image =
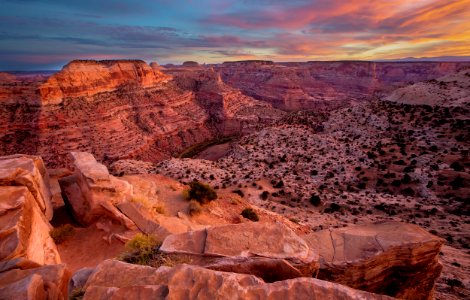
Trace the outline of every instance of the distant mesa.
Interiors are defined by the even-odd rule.
[[[150,66],[153,70],[161,70],[165,68],[163,67],[156,62],[152,62],[151,61]]]
[[[184,61],[182,65],[186,67],[198,67],[200,66],[198,62],[194,61]]]
[[[238,61],[229,61],[223,62],[223,65],[236,65],[240,66],[249,65],[255,65],[253,64],[260,65],[274,65],[274,63],[273,61],[263,60],[242,60]]]

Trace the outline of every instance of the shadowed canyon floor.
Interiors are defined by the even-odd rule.
[[[306,63],[236,62],[207,66],[191,64],[166,68],[141,61],[73,61],[56,74],[22,76],[0,73],[0,248],[0,298],[64,299],[71,295],[85,299],[225,299],[229,297],[248,299],[459,299],[470,297],[470,218],[468,201],[470,193],[470,63],[418,63],[310,62]],[[194,181],[207,183],[209,187],[194,185]]]

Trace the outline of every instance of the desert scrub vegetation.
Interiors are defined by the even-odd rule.
[[[201,213],[202,209],[200,203],[194,200],[190,200],[188,209],[191,216],[197,215],[197,214]]]
[[[204,204],[216,199],[217,199],[217,193],[208,184],[202,183],[198,181],[194,181],[190,183],[189,182],[190,189],[183,192],[183,196],[184,196],[186,200],[194,200],[200,203],[200,204]]]
[[[82,300],[85,294],[85,289],[83,288],[74,288],[69,295],[69,300]]]
[[[58,227],[51,229],[49,233],[52,238],[56,244],[59,244],[63,242],[74,235],[75,231],[74,227],[69,224],[65,224]]]
[[[255,222],[259,221],[259,217],[255,211],[251,208],[245,208],[241,213],[241,215],[245,218]]]
[[[145,208],[151,212],[158,214],[165,214],[165,208],[163,204],[161,204],[157,205],[152,203],[148,198],[144,197],[136,197],[138,196],[131,198],[131,202],[140,204]]]
[[[139,233],[126,243],[126,252],[120,255],[118,259],[129,263],[142,265],[146,265],[154,267],[167,266],[172,267],[179,264],[190,263],[189,257],[181,255],[174,255],[161,253],[159,249],[161,242],[151,235]]]
[[[132,239],[127,242],[125,246],[126,252],[119,257],[120,260],[130,263],[142,265],[150,265],[150,264],[158,250],[161,245],[161,242],[157,240],[154,236],[138,233]]]

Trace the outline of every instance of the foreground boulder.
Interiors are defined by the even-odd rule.
[[[60,179],[60,185],[66,197],[65,201],[68,201],[77,220],[84,225],[88,225],[105,216],[120,223],[130,229],[135,229],[136,225],[118,210],[115,205],[129,199],[132,194],[132,186],[128,183],[118,179],[110,175],[106,167],[96,161],[92,154],[83,152],[72,152],[71,155],[75,170],[74,174]]]
[[[27,187],[21,186],[0,186],[0,260],[7,260],[21,257],[26,258],[39,264],[51,264],[60,263],[60,258],[56,246],[49,233],[52,228],[39,207],[35,198]]]
[[[394,222],[385,223],[360,226],[354,226],[337,229],[323,230],[304,237],[312,249],[318,251],[320,258],[320,269],[318,278],[343,284],[355,288],[375,293],[384,294],[403,299],[431,299],[435,282],[441,273],[442,267],[438,260],[438,255],[444,241],[416,225]]]
[[[193,262],[211,269],[256,275],[268,281],[274,281],[304,276],[311,277],[318,269],[318,254],[311,251],[306,242],[285,226],[279,223],[271,224],[250,222],[241,224],[210,227],[206,229],[167,236],[159,250],[165,253],[188,255],[195,257]]]
[[[393,299],[389,297],[356,290],[337,284],[311,278],[299,278],[271,283],[266,283],[262,280],[252,275],[215,271],[196,266],[186,265],[179,265],[172,268],[166,267],[154,268],[145,266],[133,265],[113,260],[107,260],[98,266],[87,282],[85,288],[84,300],[127,299],[256,299],[362,299]]]
[[[30,261],[23,259],[14,259],[16,260],[7,261],[0,263],[0,299],[14,299],[37,300],[47,299],[50,300],[58,300],[67,299],[67,284],[70,277],[70,273],[63,264],[42,266]]]
[[[14,155],[0,157],[0,186],[25,186],[34,197],[40,210],[48,220],[52,220],[53,210],[51,200],[51,194],[49,188],[49,177],[42,159],[38,156],[16,154]]]

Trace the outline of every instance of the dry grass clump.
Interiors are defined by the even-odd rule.
[[[245,208],[241,213],[241,215],[245,218],[255,222],[259,221],[259,217],[255,211],[251,208]]]
[[[148,198],[139,196],[136,196],[131,199],[131,202],[140,204],[149,211],[153,213],[160,214],[165,214],[165,207],[163,204],[159,204],[157,205],[152,203]]]
[[[64,224],[49,231],[50,235],[56,244],[59,244],[63,242],[74,235],[75,231],[74,227],[72,225],[68,224]]]
[[[179,264],[190,263],[189,257],[180,255],[165,254],[160,252],[159,249],[162,243],[153,236],[145,234],[139,233],[130,240],[125,245],[127,251],[117,258],[121,260],[130,263],[155,267],[166,266],[172,267]]]
[[[184,198],[187,200],[194,200],[202,204],[204,204],[214,200],[218,198],[217,194],[214,189],[207,184],[196,181],[194,181],[189,184],[190,188],[189,190],[185,190],[183,193]]]
[[[202,212],[202,207],[200,203],[194,200],[191,200],[189,203],[189,214],[192,216],[196,215]]]

